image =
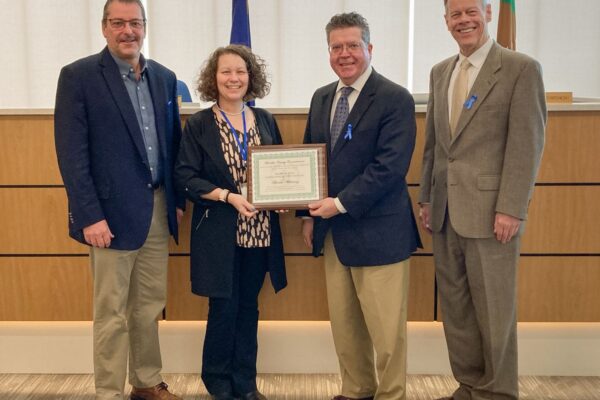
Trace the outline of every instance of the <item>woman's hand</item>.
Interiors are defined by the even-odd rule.
[[[313,239],[314,219],[312,218],[303,218],[302,221],[302,229],[301,229],[304,242],[308,248],[312,251],[313,243]]]
[[[241,215],[251,218],[255,216],[258,212],[253,205],[246,200],[241,194],[230,193],[227,199],[228,203],[232,205]]]

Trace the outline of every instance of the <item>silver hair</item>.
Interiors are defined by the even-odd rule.
[[[486,9],[485,8],[490,2],[490,0],[481,0],[482,6],[482,8]],[[448,0],[444,0],[444,5],[447,12],[447,6]]]

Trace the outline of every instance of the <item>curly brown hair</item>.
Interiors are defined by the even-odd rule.
[[[217,48],[205,62],[197,80],[197,91],[203,101],[217,101],[219,95],[216,80],[217,67],[220,56],[227,54],[235,54],[242,58],[245,62],[249,77],[248,89],[244,97],[244,101],[265,97],[269,93],[271,84],[267,81],[266,64],[264,60],[252,52],[250,48],[242,45],[227,45],[229,46]]]

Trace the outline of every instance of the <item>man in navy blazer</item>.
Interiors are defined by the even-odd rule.
[[[413,98],[408,91],[374,71],[370,65],[372,50],[367,21],[357,13],[334,15],[326,27],[331,67],[340,79],[317,90],[312,99],[304,139],[304,143],[326,143],[329,149],[328,172],[329,197],[309,205],[311,217],[303,220],[303,239],[317,257],[324,248],[328,301],[331,324],[342,377],[342,393],[333,399],[405,399],[407,298],[410,254],[421,244],[405,180],[414,147],[416,129]],[[373,347],[378,357],[374,362]]]
[[[185,204],[182,196],[176,195],[172,177],[174,161],[178,151],[181,131],[176,94],[176,78],[174,73],[154,61],[145,59],[141,54],[146,26],[145,10],[140,0],[107,0],[101,25],[108,46],[99,53],[79,60],[63,68],[59,77],[55,110],[55,141],[59,165],[68,197],[70,236],[81,243],[89,245],[94,284],[94,368],[97,399],[122,399],[129,362],[129,381],[133,387],[130,398],[138,400],[179,399],[168,391],[160,375],[161,365],[157,320],[165,307],[169,234],[177,240],[177,226]]]

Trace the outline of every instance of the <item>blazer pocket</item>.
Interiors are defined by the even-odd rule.
[[[500,175],[479,175],[477,178],[477,188],[482,191],[495,191],[499,190],[500,182]]]

